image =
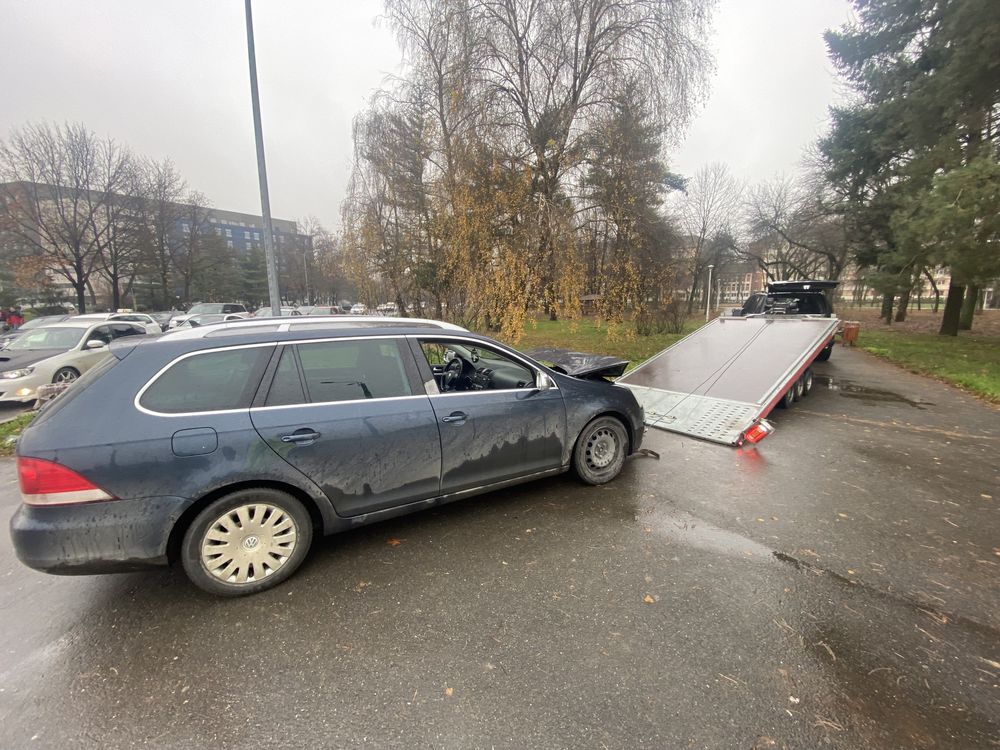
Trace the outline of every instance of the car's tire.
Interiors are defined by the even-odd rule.
[[[231,493],[212,502],[195,517],[185,532],[181,548],[181,561],[186,574],[195,585],[212,594],[231,597],[252,594],[274,587],[290,577],[302,563],[312,542],[313,528],[309,513],[300,501],[287,493],[269,488],[250,488]]]
[[[824,362],[829,360],[832,354],[833,348],[833,342],[831,341],[816,357],[816,361]]]
[[[73,382],[80,377],[80,372],[76,369],[72,367],[62,367],[54,373],[52,381],[53,384],[69,383]]]
[[[800,380],[802,384],[802,396],[807,396],[811,391],[813,386],[814,378],[811,368],[808,368],[802,376]]]
[[[629,440],[627,431],[624,425],[618,418],[603,416],[595,419],[586,425],[579,435],[573,452],[573,468],[578,477],[587,484],[596,485],[607,483],[616,477],[621,471],[628,453]]]
[[[777,404],[779,408],[791,409],[795,401],[796,384],[792,384]]]

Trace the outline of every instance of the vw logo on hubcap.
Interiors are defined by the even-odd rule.
[[[259,546],[260,542],[259,538],[256,536],[247,536],[243,541],[243,547],[248,551],[256,549]]]

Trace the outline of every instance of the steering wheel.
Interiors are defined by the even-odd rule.
[[[459,378],[461,377],[463,369],[463,361],[457,356],[447,363],[443,371],[441,390],[445,392],[455,390]]]

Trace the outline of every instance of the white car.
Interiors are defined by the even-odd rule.
[[[78,316],[65,321],[40,327],[25,333],[0,352],[0,401],[29,403],[37,399],[38,387],[51,383],[71,383],[110,354],[108,346],[113,340],[129,336],[144,336],[148,334],[143,324],[135,322],[82,319]]]
[[[367,315],[367,308],[364,304],[360,303],[356,303],[351,307],[350,312],[351,315]]]
[[[96,322],[106,320],[115,320],[141,324],[149,334],[158,334],[162,332],[160,324],[150,315],[143,313],[131,313],[95,313],[73,316],[72,320],[83,320]]]

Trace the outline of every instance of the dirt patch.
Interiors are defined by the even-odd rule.
[[[897,330],[910,332],[937,333],[941,324],[942,312],[934,313],[931,309],[915,310],[908,310],[906,322],[887,325],[879,319],[879,309],[873,307],[855,308],[839,307],[834,311],[842,319],[862,322],[862,330]],[[962,332],[962,336],[1000,336],[1000,310],[991,310],[980,311],[975,317],[972,331]]]

